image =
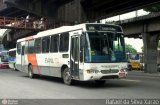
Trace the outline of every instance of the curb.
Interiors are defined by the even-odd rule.
[[[143,76],[156,77],[160,77],[160,73],[145,73],[142,71],[129,71],[128,74],[128,76]]]

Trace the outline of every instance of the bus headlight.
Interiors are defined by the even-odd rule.
[[[87,74],[99,73],[99,71],[98,70],[88,69],[90,70],[86,70]]]

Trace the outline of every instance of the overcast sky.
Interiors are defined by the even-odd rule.
[[[142,49],[143,43],[142,39],[138,39],[137,37],[137,39],[131,38],[125,38],[125,43],[128,44],[132,45],[137,51],[138,52],[142,52],[141,47]]]

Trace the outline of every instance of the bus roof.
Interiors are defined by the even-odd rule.
[[[27,37],[17,40],[17,42],[21,42],[26,40],[30,40],[34,38],[45,37],[43,36],[53,35],[53,33],[55,34],[64,33],[62,32],[67,32],[75,30],[84,29],[82,30],[85,31],[87,30],[84,30],[86,28],[82,28],[85,27],[86,24],[94,24],[92,25],[96,24],[94,25],[99,24],[104,24],[102,23],[84,23],[82,24],[71,26],[63,26],[58,28],[46,30],[41,32],[37,33],[37,35],[35,35]],[[115,26],[119,26],[120,25],[106,24],[107,25]]]

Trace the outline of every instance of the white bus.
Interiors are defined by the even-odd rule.
[[[8,61],[8,51],[6,50],[4,50],[0,52],[0,68],[9,68]]]
[[[95,80],[95,82],[99,84],[103,84],[107,78],[108,79],[121,78],[126,77],[127,73],[126,68],[127,70],[127,64],[125,56],[125,46],[123,32],[121,27],[116,25],[112,25],[93,23],[95,24],[88,23],[72,26],[63,26],[59,28],[44,31],[40,32],[36,35],[24,38],[17,40],[16,66],[18,70],[28,73],[29,77],[33,78],[35,74],[59,77],[63,78],[65,84],[69,85],[73,83],[73,80],[87,81],[91,80]]]
[[[10,49],[8,53],[9,55],[8,61],[9,65],[10,68],[16,70],[15,64],[16,62],[16,48],[12,48],[14,49]]]

